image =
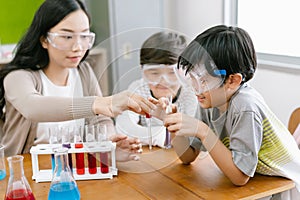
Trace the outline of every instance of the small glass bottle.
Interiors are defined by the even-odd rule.
[[[5,200],[35,200],[35,198],[24,174],[23,163],[23,161],[24,157],[20,155],[16,155],[16,156],[9,157],[7,158],[9,166],[10,174],[10,175],[6,192]]]
[[[68,149],[66,148],[59,148],[55,149],[55,161],[56,165],[53,174],[52,180],[48,197],[48,200],[55,200],[59,199],[68,200],[79,200],[80,198],[80,193],[78,189],[77,185],[70,169],[68,162]],[[58,163],[60,163],[62,167],[59,167]]]

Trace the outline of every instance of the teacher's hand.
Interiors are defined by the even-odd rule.
[[[93,106],[95,114],[100,114],[105,115],[111,117],[115,117],[121,113],[126,110],[130,110],[139,114],[145,115],[146,113],[150,113],[152,109],[153,110],[157,107],[151,102],[139,95],[128,91],[124,91],[107,97],[97,97],[95,101]]]

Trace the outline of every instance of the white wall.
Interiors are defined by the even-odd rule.
[[[298,70],[288,70],[273,66],[263,66],[259,65],[256,73],[254,77],[249,83],[258,90],[262,95],[271,109],[286,126],[288,123],[288,119],[291,113],[296,107],[300,107],[300,88],[297,87],[300,85],[300,65]],[[165,0],[165,25],[169,28],[183,33],[192,39],[207,28],[217,24],[223,24],[223,0],[178,0]]]
[[[176,31],[180,32],[184,34],[191,40],[206,29],[214,25],[221,24],[223,23],[223,0],[165,0],[165,24],[166,28],[174,29]]]
[[[288,126],[288,120],[290,115],[295,108],[300,107],[300,87],[299,89],[300,81],[300,65],[298,70],[292,69],[288,70],[277,66],[267,66],[259,65],[256,73],[253,79],[250,84],[260,92],[271,109],[284,124]]]

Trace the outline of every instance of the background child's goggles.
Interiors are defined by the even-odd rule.
[[[187,72],[181,68],[180,69],[176,69],[176,74],[181,83],[190,86],[194,91],[196,95],[198,95],[207,91],[213,89],[220,87],[223,83],[226,75],[226,71],[224,70],[212,69],[213,75],[213,76],[208,73],[203,63],[194,67],[191,71]]]
[[[176,63],[175,65],[153,64],[147,64],[142,66],[142,70],[143,78],[147,83],[154,85],[156,85],[160,83],[163,83],[163,81],[169,85],[175,85],[179,83],[176,75],[174,70],[176,67]]]

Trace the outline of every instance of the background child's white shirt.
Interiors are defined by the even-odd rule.
[[[83,92],[81,79],[79,75],[78,70],[77,68],[71,68],[73,69],[69,69],[69,74],[67,84],[66,86],[58,86],[52,83],[44,73],[41,69],[40,72],[43,87],[42,91],[42,95],[45,96],[49,96],[72,97],[83,97]],[[78,119],[76,120],[72,120],[61,122],[42,122],[38,123],[37,132],[37,137],[34,143],[35,145],[41,143],[49,143],[49,138],[48,133],[50,128],[58,127],[58,130],[63,127],[68,127],[72,128],[75,127],[84,126],[84,119]]]
[[[139,115],[133,112],[128,111],[124,111],[123,114],[119,115],[117,119],[116,128],[118,133],[119,132],[127,135],[130,137],[139,139],[143,145],[149,144],[149,137],[148,128],[144,126],[139,125],[139,121],[140,121]],[[151,118],[151,123],[152,125],[151,129],[152,137],[152,145],[162,147],[164,147],[165,133],[166,129],[163,125],[161,121],[155,118]]]

